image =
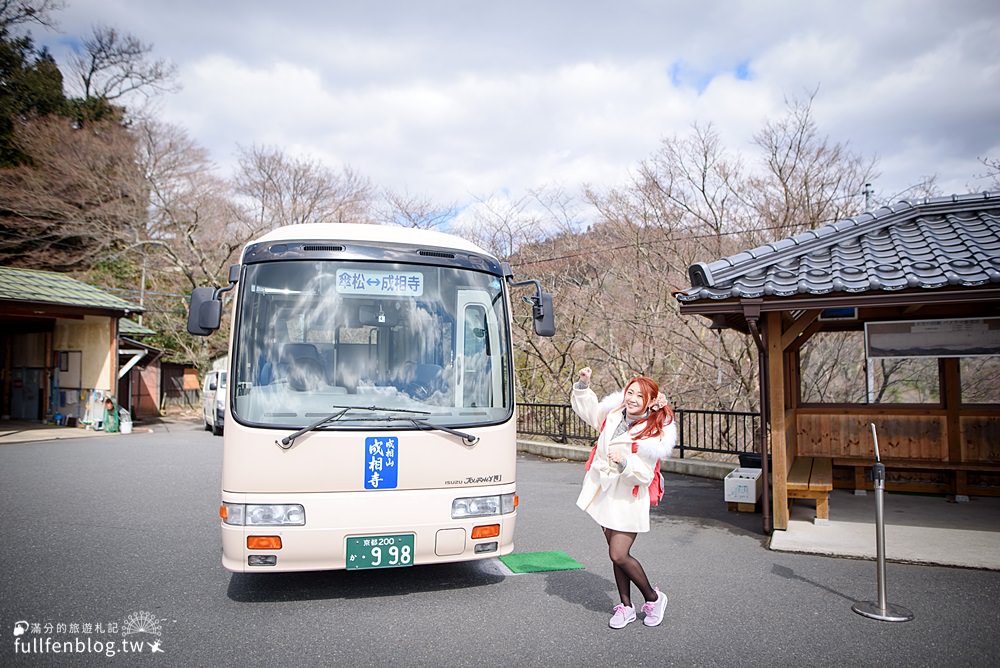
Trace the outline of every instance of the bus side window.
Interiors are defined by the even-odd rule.
[[[489,350],[489,339],[487,328],[485,306],[473,303],[466,306],[464,314],[463,353],[463,406],[489,406],[490,369]]]

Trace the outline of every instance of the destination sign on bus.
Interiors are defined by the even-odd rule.
[[[389,296],[403,296],[414,297],[423,295],[423,274],[419,272],[399,272],[372,270],[348,269],[339,269],[336,273],[336,288],[338,293],[356,295]]]
[[[398,483],[397,452],[397,439],[393,437],[378,437],[365,437],[366,459],[364,485],[365,489],[395,489]]]

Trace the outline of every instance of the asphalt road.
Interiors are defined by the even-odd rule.
[[[664,624],[650,629],[638,622],[616,632],[606,626],[617,596],[599,528],[574,506],[582,464],[523,457],[519,465],[518,552],[562,550],[586,566],[584,570],[513,575],[496,561],[394,570],[244,576],[230,574],[221,568],[217,513],[222,440],[189,423],[150,433],[0,446],[0,554],[4,565],[0,579],[0,665],[141,665],[434,666],[758,666],[983,666],[1000,664],[1000,572],[888,564],[889,601],[910,608],[916,619],[905,623],[878,622],[853,613],[853,602],[876,599],[875,563],[768,551],[757,515],[727,512],[721,481],[668,475],[665,502],[654,511],[652,532],[639,537],[634,552],[670,600]]]

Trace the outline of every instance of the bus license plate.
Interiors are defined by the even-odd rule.
[[[394,535],[347,537],[346,562],[346,569],[390,568],[410,566],[413,564],[414,534],[400,534]]]

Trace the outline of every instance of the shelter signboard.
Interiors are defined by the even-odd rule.
[[[865,323],[865,338],[867,357],[872,358],[947,357],[966,357],[1000,355],[1000,318],[965,318],[961,319],[919,320]]]

